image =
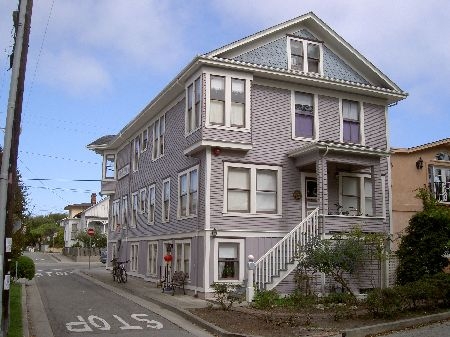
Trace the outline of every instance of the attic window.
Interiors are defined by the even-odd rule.
[[[290,37],[288,39],[288,52],[289,56],[288,61],[288,65],[289,69],[294,70],[305,72],[316,73],[323,74],[322,65],[322,57],[323,53],[322,48],[322,43]]]

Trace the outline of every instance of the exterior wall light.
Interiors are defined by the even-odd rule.
[[[221,149],[219,147],[215,147],[214,149],[213,147],[213,153],[216,157],[217,156],[221,154]]]
[[[217,235],[217,231],[216,228],[213,228],[212,233],[211,231],[211,236],[214,237],[218,236]]]
[[[419,158],[416,162],[416,168],[419,170],[423,168],[423,161],[421,157],[419,157]]]

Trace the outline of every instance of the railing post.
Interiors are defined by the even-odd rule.
[[[254,260],[254,256],[252,255],[248,255],[248,269],[246,295],[246,301],[249,303],[253,301],[254,295],[254,281],[253,283],[255,265]]]

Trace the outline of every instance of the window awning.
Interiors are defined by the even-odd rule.
[[[288,152],[288,157],[292,158],[296,158],[302,156],[314,154],[319,154],[323,155],[329,152],[345,154],[361,155],[375,157],[386,157],[390,155],[390,152],[385,150],[356,144],[341,143],[339,142],[318,141],[316,142],[312,142],[301,146]]]

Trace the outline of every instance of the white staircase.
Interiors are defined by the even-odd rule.
[[[275,287],[296,268],[297,264],[295,260],[299,247],[303,246],[313,238],[319,236],[318,214],[319,208],[317,208],[312,212],[273,247],[259,259],[255,262],[254,277],[255,288],[262,290],[270,290]]]

